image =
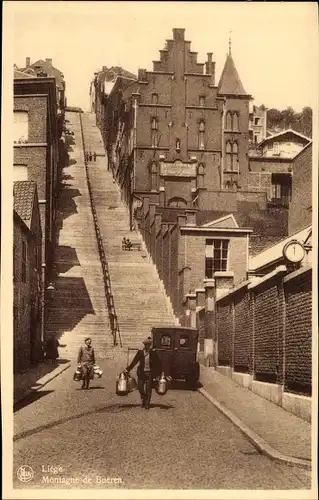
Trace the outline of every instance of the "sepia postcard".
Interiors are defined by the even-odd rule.
[[[318,134],[318,8],[314,2],[237,2],[3,1],[2,129],[1,336],[2,479],[4,499],[297,499],[317,499],[318,322],[317,317]]]

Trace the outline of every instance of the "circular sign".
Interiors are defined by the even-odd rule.
[[[305,250],[302,244],[297,240],[292,240],[286,244],[283,249],[283,254],[286,259],[290,262],[294,263],[298,263],[302,261],[305,255]]]

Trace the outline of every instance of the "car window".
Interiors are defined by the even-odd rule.
[[[186,335],[180,335],[180,338],[179,343],[180,347],[188,347],[189,345],[189,337]]]
[[[161,346],[170,347],[171,345],[171,337],[168,335],[162,335],[161,340]]]

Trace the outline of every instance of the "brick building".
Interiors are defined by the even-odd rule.
[[[294,157],[292,164],[292,172],[293,176],[292,193],[289,209],[289,227],[288,225],[289,234],[291,234],[302,229],[306,226],[312,223],[312,143],[310,143]]]
[[[294,160],[304,148],[311,144],[312,140],[293,130],[289,129],[268,137],[261,142],[254,151],[250,151],[249,158],[249,167],[250,171],[249,182],[249,189],[259,191],[263,188],[267,193],[268,204],[273,207],[280,206],[288,208],[292,197],[292,185],[293,175],[292,175]]]
[[[50,278],[55,240],[56,197],[58,192],[59,174],[59,153],[63,148],[61,141],[62,129],[59,134],[58,124],[56,90],[56,79],[46,77],[33,77],[20,72],[15,72],[14,89],[14,161],[13,175],[14,180],[26,180],[36,182],[39,201],[42,235],[43,282],[46,283]]]
[[[67,102],[66,99],[66,83],[64,79],[64,74],[58,69],[53,66],[53,62],[51,58],[47,58],[44,60],[40,59],[33,63],[31,63],[30,57],[26,57],[26,64],[24,68],[17,68],[19,72],[22,72],[26,75],[33,77],[43,77],[54,78],[56,83],[57,116],[58,120],[58,127],[59,135],[61,135],[65,117],[65,110]]]
[[[251,97],[244,89],[230,52],[227,57],[219,83],[215,83],[215,65],[209,52],[206,64],[197,62],[197,53],[191,50],[191,42],[185,40],[184,29],[173,29],[173,40],[167,40],[165,49],[160,51],[160,61],[153,61],[153,71],[139,70],[136,81],[130,76],[118,74],[115,83],[112,74],[107,78],[102,72],[95,76],[94,90],[90,94],[95,96],[97,123],[101,130],[110,165],[122,189],[123,195],[129,205],[141,205],[145,196],[151,197],[151,201],[165,207],[179,207],[234,211],[238,210],[237,202],[245,201],[261,208],[265,203],[265,192],[249,192],[248,146],[249,142],[249,104]]]
[[[31,364],[40,361],[42,356],[41,344],[42,330],[42,260],[41,256],[42,242],[42,237],[39,206],[37,192],[37,184],[33,181],[19,181],[14,183],[14,207],[13,216],[14,220],[13,255],[13,278],[14,296],[13,300],[14,322],[14,372],[18,371],[27,367]]]
[[[249,141],[250,149],[253,149],[267,137],[267,112],[266,108],[259,107],[250,102],[249,109]]]

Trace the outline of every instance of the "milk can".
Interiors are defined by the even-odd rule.
[[[168,387],[167,381],[164,375],[164,373],[163,372],[157,384],[156,391],[159,395],[163,395],[166,394]]]

